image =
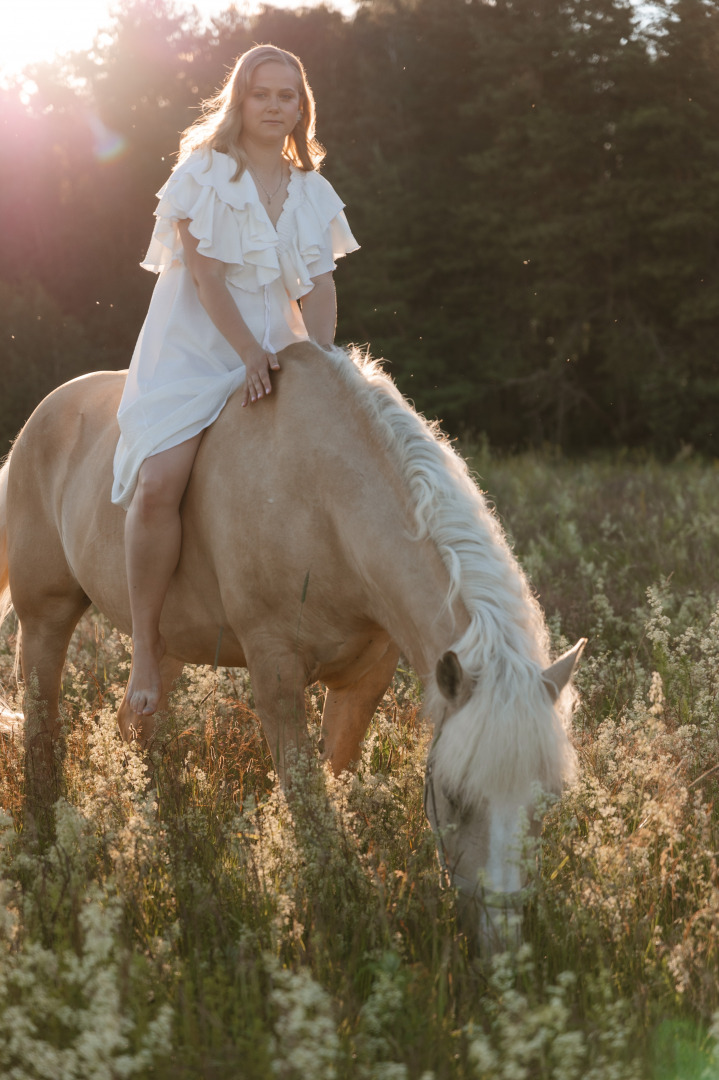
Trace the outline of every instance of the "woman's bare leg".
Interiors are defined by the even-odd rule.
[[[133,713],[147,715],[155,712],[162,693],[160,663],[166,647],[159,630],[160,616],[170,580],[179,560],[181,544],[181,526],[179,508],[202,436],[202,432],[175,447],[147,458],[140,468],[137,487],[127,514],[125,528],[126,563],[132,624],[133,658],[126,699]]]

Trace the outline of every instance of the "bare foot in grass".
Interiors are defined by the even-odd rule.
[[[159,636],[153,643],[147,643],[141,640],[133,641],[133,654],[131,671],[126,694],[126,700],[131,710],[138,715],[152,715],[157,709],[162,693],[162,682],[160,670],[160,663],[165,653],[166,646],[163,638]]]

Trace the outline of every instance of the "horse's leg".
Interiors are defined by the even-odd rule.
[[[361,742],[374,713],[390,683],[395,672],[399,657],[399,649],[391,641],[385,653],[355,682],[328,689],[322,716],[323,757],[331,762],[333,773],[337,775],[359,759]]]
[[[299,753],[309,745],[304,697],[306,678],[304,667],[300,658],[291,653],[254,655],[251,649],[246,651],[247,666],[250,672],[256,709],[261,721],[276,771],[283,786],[287,781],[288,766],[292,764],[293,753]]]
[[[14,450],[8,484],[8,556],[9,582],[13,605],[20,625],[20,661],[24,685],[26,775],[30,802],[53,801],[57,778],[53,751],[60,729],[60,691],[62,671],[70,639],[80,617],[91,602],[71,570],[53,515],[56,493],[21,440]]]
[[[144,715],[139,715],[132,710],[128,702],[127,687],[118,712],[118,726],[124,740],[129,742],[136,738],[142,746],[146,745],[154,733],[156,718],[156,714]],[[166,711],[168,698],[174,684],[180,676],[184,667],[184,662],[167,655],[160,661],[160,674],[162,686],[162,692],[159,700],[157,712],[161,713]]]
[[[20,658],[25,690],[25,740],[28,793],[34,801],[53,801],[57,785],[54,751],[60,728],[60,692],[62,671],[70,639],[80,617],[89,605],[89,600],[75,582],[74,588],[64,593],[38,590],[31,605],[24,603],[24,597],[15,601],[20,625]]]

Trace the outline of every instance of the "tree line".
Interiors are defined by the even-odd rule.
[[[318,135],[329,149],[325,172],[345,200],[351,225],[363,248],[338,269],[339,341],[363,344],[386,359],[401,389],[454,433],[485,433],[493,445],[512,448],[547,442],[573,452],[608,446],[642,446],[671,455],[687,444],[713,456],[719,391],[715,341],[719,324],[719,0],[660,0],[650,8],[611,0],[361,0],[352,19],[325,7],[297,10],[266,8],[251,17],[229,7],[207,25],[169,0],[123,0],[89,53],[74,54],[28,71],[37,89],[29,94],[21,81],[0,88],[0,445],[2,453],[36,402],[59,382],[88,370],[127,367],[155,278],[138,268],[151,233],[155,194],[171,169],[180,133],[241,52],[258,42],[272,42],[301,56],[318,100]]]

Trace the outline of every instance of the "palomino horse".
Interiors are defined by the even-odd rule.
[[[319,679],[328,687],[322,722],[323,752],[337,774],[357,758],[366,728],[394,673],[400,649],[422,680],[435,730],[427,776],[426,805],[447,871],[487,931],[486,903],[507,907],[522,890],[525,873],[515,857],[523,819],[532,820],[537,787],[557,793],[575,763],[567,731],[570,706],[569,680],[582,643],[550,667],[544,619],[493,515],[452,447],[403,400],[390,379],[368,360],[304,343],[287,347],[271,398],[245,410],[235,394],[202,441],[183,504],[183,550],[164,605],[161,628],[168,649],[161,669],[165,694],[186,662],[248,667],[256,704],[279,775],[285,776],[287,754],[307,740],[304,688]],[[29,769],[46,773],[58,729],[60,679],[69,639],[82,613],[93,602],[121,631],[131,631],[123,547],[124,512],[110,503],[112,460],[118,433],[115,416],[124,381],[123,373],[101,372],[68,382],[41,403],[22,431],[0,476],[0,617],[13,605],[20,623],[23,679],[37,681],[26,699],[26,745]],[[123,701],[118,720],[124,738],[151,736],[154,719],[133,714]]]

